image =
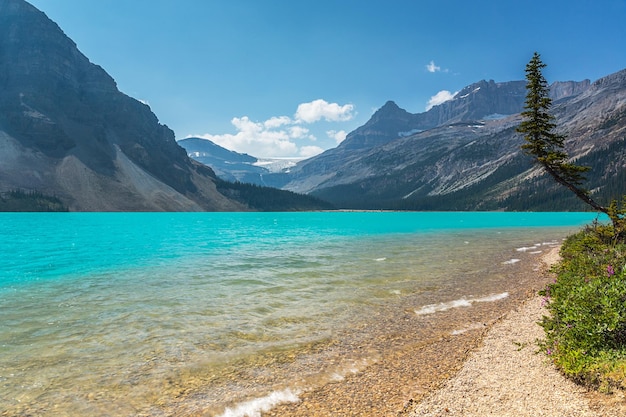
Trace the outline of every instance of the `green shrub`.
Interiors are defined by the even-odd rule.
[[[626,258],[626,244],[615,242],[612,226],[595,224],[565,240],[561,250],[562,260],[552,268],[558,278],[541,292],[550,315],[543,318],[541,324],[547,335],[539,344],[561,371],[579,382],[606,390],[616,387],[626,388]]]

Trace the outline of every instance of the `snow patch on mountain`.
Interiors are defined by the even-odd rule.
[[[398,132],[398,136],[401,137],[407,137],[415,134],[420,133],[424,131],[423,129],[413,129],[409,131]]]
[[[509,115],[497,113],[492,113],[494,114],[487,115],[482,118],[484,120],[498,120],[503,119],[509,116]]]
[[[306,158],[265,158],[259,159],[255,163],[251,164],[265,169],[272,173],[289,172],[290,168],[294,167],[297,163]]]

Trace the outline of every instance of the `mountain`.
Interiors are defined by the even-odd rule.
[[[178,144],[186,150],[189,157],[211,168],[220,179],[233,182],[240,182],[271,187],[276,186],[276,176],[270,176],[269,174],[285,172],[303,158],[266,158],[262,159],[228,150],[206,139],[192,137],[178,141]]]
[[[389,101],[373,115],[371,119],[363,126],[350,133],[340,147],[347,149],[354,149],[371,148],[375,146],[384,144],[401,136],[407,136],[443,125],[458,122],[501,117],[519,112],[522,108],[525,100],[525,82],[520,81],[497,83],[492,80],[488,81],[482,81],[468,86],[456,93],[453,99],[436,106],[424,113],[412,114],[398,107],[393,101]]]
[[[423,113],[411,114],[390,101],[378,110],[367,123],[349,134],[339,146],[298,164],[280,178],[285,189],[318,196],[343,208],[457,210],[495,209],[526,210],[584,209],[577,200],[545,177],[519,149],[524,140],[515,130],[521,120],[526,91],[524,81],[502,82],[482,81],[462,89],[450,100]],[[550,86],[554,114],[560,131],[568,136],[565,148],[577,163],[592,166],[592,171],[588,175],[588,187],[596,197],[607,202],[612,197],[619,197],[626,192],[625,170],[626,164],[626,69],[596,81],[556,82]]]
[[[215,176],[211,170],[192,161],[176,143],[172,131],[160,123],[149,107],[119,91],[113,79],[100,67],[91,63],[57,25],[34,7],[22,0],[0,0],[0,149],[0,192],[18,189],[31,190],[55,196],[72,210],[242,210],[246,207],[218,193],[214,182]]]
[[[228,150],[208,140],[197,138],[188,138],[178,141],[179,146],[186,150],[188,156],[193,159],[211,168],[217,176],[227,181],[239,181],[254,184],[261,184],[260,178],[269,171],[254,165],[258,160],[254,157]]]
[[[186,151],[177,144],[172,130],[161,124],[148,106],[120,92],[114,80],[100,67],[90,62],[54,22],[24,0],[0,0],[0,210],[142,211],[257,210],[291,210],[329,208],[328,204],[312,197],[298,195],[291,192],[232,184],[219,179],[211,169],[189,158]]]
[[[334,209],[333,205],[317,198],[271,187],[265,180],[270,173],[281,172],[296,164],[293,160],[285,159],[258,159],[252,156],[228,150],[208,140],[200,138],[186,138],[177,143],[186,150],[189,157],[211,168],[220,179],[216,181],[218,191],[232,199],[255,209],[266,211],[323,210]]]

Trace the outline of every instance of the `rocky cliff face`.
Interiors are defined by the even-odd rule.
[[[3,151],[0,155],[0,191],[18,188],[57,195],[73,210],[212,210],[239,209],[243,207],[218,193],[213,182],[214,175],[210,170],[189,160],[185,151],[176,144],[173,132],[160,123],[149,107],[119,91],[113,79],[100,67],[91,63],[53,21],[23,0],[0,0],[0,140]]]
[[[466,87],[457,93],[453,99],[431,109],[436,116],[436,125],[448,124],[457,122],[495,118],[518,113],[523,107],[525,99],[525,82],[519,81],[496,83],[492,80],[488,81],[484,80]]]
[[[588,79],[580,82],[570,81],[563,82],[557,81],[550,85],[550,95],[551,99],[555,102],[564,98],[567,98],[579,95],[589,89],[591,83]]]

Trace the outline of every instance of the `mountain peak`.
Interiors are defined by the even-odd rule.
[[[390,100],[386,102],[378,111],[393,111],[400,110],[400,108],[394,101]]]
[[[395,102],[390,100],[386,102],[383,106],[376,111],[372,117],[372,120],[393,119],[405,119],[410,113],[403,109],[398,106]]]
[[[365,149],[383,144],[397,137],[399,132],[411,130],[412,121],[413,115],[400,107],[394,101],[388,101],[382,107],[375,112],[367,123],[363,126],[350,133],[344,141],[338,147],[348,149]]]
[[[482,89],[493,87],[497,84],[493,80],[485,81],[487,80],[482,80],[475,83],[469,85],[465,87],[459,91],[455,94],[453,99],[463,99],[469,97],[470,94],[474,94],[478,93]]]

